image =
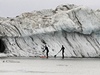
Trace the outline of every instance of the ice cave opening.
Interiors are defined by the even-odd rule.
[[[5,49],[5,44],[3,40],[1,38],[0,40],[0,53],[4,53],[6,48]]]

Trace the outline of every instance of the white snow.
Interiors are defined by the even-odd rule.
[[[77,59],[73,58],[68,59],[70,58],[65,59],[57,58],[58,59],[51,58],[47,59],[33,58],[9,58],[5,59],[0,59],[0,75],[100,75],[100,59],[98,58],[75,58]]]
[[[7,57],[7,55],[3,53],[0,53],[0,57]]]

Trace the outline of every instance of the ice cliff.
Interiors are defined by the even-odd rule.
[[[42,52],[44,48],[44,44],[48,44],[47,45],[50,51],[49,54],[49,56],[54,56],[60,49],[63,44],[65,48],[65,56],[68,57],[99,57],[100,55],[100,11],[98,10],[96,11],[91,9],[87,7],[82,6],[78,6],[71,4],[67,4],[69,5],[63,5],[57,6],[57,8],[53,10],[54,9],[49,9],[45,10],[37,11],[23,13],[13,18],[9,17],[6,18],[0,17],[0,38],[3,42],[4,40],[5,48],[6,48],[4,52],[6,54],[9,56],[42,56],[46,54]],[[58,56],[61,56],[61,53],[59,53]]]

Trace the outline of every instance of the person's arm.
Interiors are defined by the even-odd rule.
[[[41,52],[45,52],[45,48],[44,50]]]

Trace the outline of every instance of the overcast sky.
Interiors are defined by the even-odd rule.
[[[94,9],[99,9],[100,7],[100,0],[0,0],[0,16],[3,17],[14,17],[21,14],[21,13],[25,12],[29,12],[35,10],[48,9],[52,9],[50,8],[54,9],[56,8],[56,6],[63,4],[71,4],[82,5],[87,6]]]

